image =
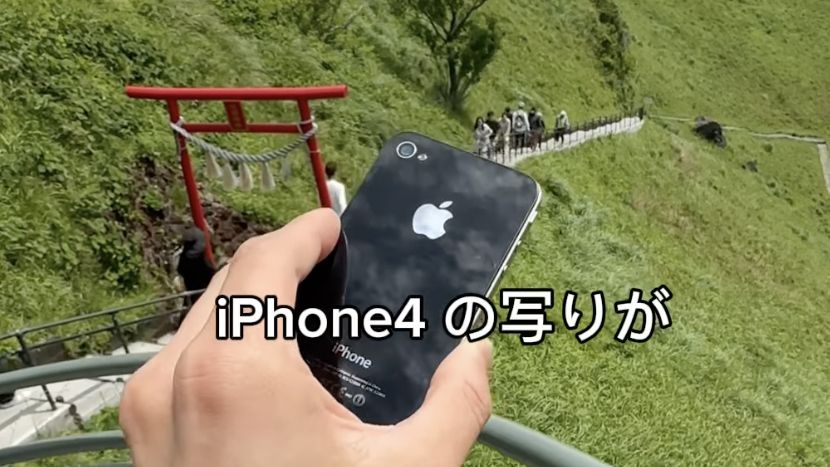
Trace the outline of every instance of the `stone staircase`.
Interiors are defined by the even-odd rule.
[[[118,375],[104,378],[81,379],[50,384],[46,386],[57,403],[57,409],[53,411],[40,386],[17,390],[15,401],[0,410],[0,449],[33,441],[37,439],[55,436],[77,427],[77,422],[86,421],[107,407],[113,407],[119,404],[124,385],[130,375]],[[169,342],[173,334],[166,334],[154,342],[135,342],[128,345],[130,353],[156,352]],[[119,348],[111,355],[120,355],[125,353],[123,348]]]

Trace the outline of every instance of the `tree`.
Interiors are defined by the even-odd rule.
[[[634,59],[630,52],[631,36],[617,4],[611,0],[592,0],[596,9],[597,19],[593,31],[593,37],[595,45],[595,52],[607,82],[617,94],[617,99],[627,112],[634,111],[635,91],[634,85],[636,69]]]
[[[213,0],[214,4],[236,25],[246,27],[252,33],[261,38],[270,37],[270,29],[279,29],[279,25],[293,25],[300,31],[310,36],[314,36],[326,41],[332,38],[338,25],[344,0]]]
[[[437,87],[440,95],[453,110],[460,110],[472,86],[478,83],[484,70],[494,57],[500,46],[502,35],[493,17],[486,17],[485,21],[478,21],[477,13],[489,0],[404,0],[400,1],[392,0],[394,4],[400,5],[407,16],[409,28],[418,39],[428,47],[440,77],[440,81]]]
[[[313,35],[324,41],[324,42],[332,38],[341,15],[343,0],[292,0],[285,3],[281,10],[284,17],[297,26],[302,31],[308,34]]]

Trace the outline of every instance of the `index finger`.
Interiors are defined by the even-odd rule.
[[[332,209],[317,209],[296,218],[281,229],[246,241],[238,250],[228,266],[228,272],[219,294],[226,297],[247,296],[263,300],[269,296],[276,296],[278,305],[293,306],[296,299],[297,286],[312,270],[314,266],[331,253],[338,240],[340,232],[340,220]],[[276,347],[286,347],[281,331],[277,330],[277,340],[265,340],[265,320],[243,328],[243,340],[217,341],[217,311],[215,308],[209,321],[196,340],[201,342],[196,345],[207,344],[206,340],[212,341],[212,345],[220,344],[224,347],[238,351],[240,346],[260,353],[265,345],[269,346],[269,352],[273,352]],[[297,346],[291,341],[295,352]],[[263,319],[266,312],[263,306]]]

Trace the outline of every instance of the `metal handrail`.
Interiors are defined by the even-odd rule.
[[[479,437],[479,441],[495,449],[505,455],[526,465],[536,467],[553,467],[576,466],[581,467],[608,466],[588,456],[584,453],[533,430],[497,416],[492,416]],[[122,431],[110,431],[37,441],[0,450],[0,464],[5,465],[57,456],[104,450],[127,449]],[[107,464],[112,467],[120,466],[132,467],[131,463]]]
[[[646,113],[646,107],[642,106],[632,111],[624,112],[611,116],[605,116],[571,124],[569,130],[562,134],[562,140],[565,146],[570,146],[573,134],[581,131],[590,131],[603,126],[612,125],[619,125],[622,120],[630,118],[639,118],[641,121],[645,119]],[[501,163],[507,163],[515,160],[516,158],[533,150],[529,145],[513,146],[514,142],[521,133],[511,131],[509,135],[510,146],[502,149],[500,158],[492,151],[488,153],[488,157],[498,162],[501,158]],[[540,148],[544,151],[551,149],[550,142],[556,133],[556,128],[548,129],[542,133],[542,140],[538,142]]]
[[[11,339],[17,341],[18,349],[1,354],[0,358],[16,355],[25,366],[31,367],[37,365],[33,352],[40,349],[104,333],[110,333],[123,349],[125,353],[129,353],[129,344],[123,328],[144,323],[165,316],[169,316],[185,311],[187,307],[177,307],[172,310],[124,322],[119,322],[118,317],[119,313],[140,309],[194,295],[203,292],[204,290],[186,292],[142,302],[73,317],[53,322],[20,329],[0,336],[0,342]],[[103,317],[109,317],[113,324],[100,326],[90,330],[76,333],[69,336],[46,339],[33,344],[26,339],[27,334],[48,330],[71,324],[88,321]],[[44,384],[41,388],[52,410],[57,410],[57,405],[48,388]]]
[[[84,337],[90,337],[94,335],[109,332],[116,332],[121,328],[145,323],[155,319],[185,311],[188,307],[180,307],[169,311],[158,313],[145,317],[139,318],[135,320],[124,322],[119,322],[119,326],[113,325],[103,326],[92,330],[54,339],[48,340],[38,344],[28,346],[29,351],[33,351],[50,346],[80,339]],[[122,343],[123,348],[126,344]]]
[[[0,465],[6,465],[35,460],[50,457],[80,453],[106,450],[123,449],[127,448],[122,431],[110,431],[69,436],[58,438],[41,440],[15,446],[0,449]]]
[[[100,317],[104,317],[109,315],[157,304],[173,300],[173,299],[182,298],[203,292],[204,290],[190,291],[154,299],[136,304],[131,304],[77,316],[49,323],[19,329],[0,336],[0,341],[16,337],[19,334],[27,334],[52,328]]]
[[[78,359],[25,368],[0,375],[0,393],[10,392],[17,389],[78,379],[85,379],[116,375],[131,374],[156,354],[151,352],[123,355]]]
[[[575,466],[580,467],[608,467],[608,465],[574,448],[561,443],[551,437],[495,415],[486,424],[479,437],[479,442],[497,450],[506,456],[530,466],[549,467]],[[0,375],[0,392],[82,378],[91,378],[112,375],[131,374],[152,357],[154,353],[135,354],[90,358],[61,362],[18,370]],[[0,465],[66,454],[107,449],[122,449],[126,447],[120,431],[105,432],[38,441],[8,448],[0,449]]]

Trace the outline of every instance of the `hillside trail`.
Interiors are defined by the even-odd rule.
[[[566,151],[597,139],[630,133],[637,133],[642,127],[646,119],[636,117],[628,117],[588,130],[578,130],[564,135],[562,141],[557,142],[552,138],[542,142],[539,149],[531,151],[522,151],[505,156],[498,162],[509,167],[513,167],[519,163],[531,158],[553,153]]]
[[[828,153],[827,141],[822,138],[814,136],[782,133],[763,133],[740,127],[728,126],[722,126],[724,130],[745,132],[754,137],[764,139],[783,139],[816,145],[822,167],[822,171],[828,193],[830,193],[830,153]],[[685,122],[693,123],[695,119],[652,114],[650,117],[659,120]]]
[[[824,174],[826,187],[830,194],[830,155],[828,152],[828,148],[826,143],[818,143],[817,146]]]

